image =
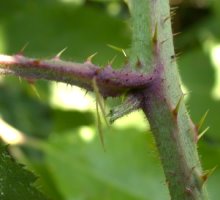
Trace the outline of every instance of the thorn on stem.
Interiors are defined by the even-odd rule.
[[[34,93],[38,98],[40,101],[41,98],[39,93],[35,85],[31,84],[31,87]]]
[[[91,55],[86,59],[86,63],[92,63],[92,59],[98,54],[96,51],[95,53]]]
[[[106,151],[105,146],[104,140],[103,131],[101,123],[101,119],[99,111],[98,101],[96,99],[96,109],[97,121],[97,125],[100,141],[101,143],[104,151]]]
[[[173,116],[176,118],[177,118],[178,113],[182,102],[184,98],[185,94],[182,94],[178,101],[176,106],[172,111]]]
[[[100,140],[102,144],[104,150],[105,152],[105,149],[103,133],[101,122],[100,114],[99,111],[99,107],[100,109],[100,110],[104,118],[106,125],[109,126],[109,125],[108,121],[106,117],[106,113],[105,111],[103,99],[101,95],[100,94],[96,80],[95,76],[92,80],[92,83],[96,98],[96,106],[97,120],[97,124]]]
[[[140,69],[142,66],[142,64],[139,58],[138,58],[135,66],[136,66],[137,69]]]
[[[40,95],[37,89],[36,90],[36,86],[34,85],[36,81],[35,79],[25,78],[25,79],[29,84],[32,90],[36,96],[40,99],[41,99]]]
[[[210,170],[208,170],[204,171],[202,175],[201,176],[202,181],[202,185],[207,181],[211,174],[212,175],[213,174],[217,167],[216,165],[215,167]]]
[[[200,120],[198,124],[196,126],[197,130],[199,131],[204,123],[206,119],[209,112],[209,110],[207,110]]]
[[[199,133],[203,124],[204,124],[205,119],[206,119],[209,112],[209,110],[207,110],[200,120],[198,124],[196,125],[195,126],[196,130],[199,134],[197,138],[197,141],[199,141],[204,134],[209,130],[209,127],[205,128],[205,130],[204,130],[200,133]]]
[[[198,135],[198,137],[197,141],[199,141],[202,137],[209,129],[209,127],[208,127]]]
[[[152,39],[153,44],[156,45],[158,41],[158,25],[156,22],[155,27]]]
[[[114,56],[108,63],[109,66],[112,66],[114,62],[115,61],[117,56]]]
[[[25,43],[25,44],[20,50],[17,54],[18,55],[23,55],[24,51],[27,47],[29,44],[29,42]]]
[[[55,60],[59,60],[62,54],[66,51],[68,47],[66,47],[60,51],[54,58]]]
[[[96,95],[96,101],[98,102],[98,106],[99,105],[105,121],[106,125],[109,126],[108,119],[107,121],[106,115],[104,103],[103,99],[99,91],[98,86],[96,80],[96,78],[93,78],[92,81],[94,91]]]

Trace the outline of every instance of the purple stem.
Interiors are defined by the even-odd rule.
[[[85,89],[89,91],[93,91],[92,80],[95,78],[101,94],[104,98],[109,97],[114,97],[119,96],[125,92],[129,90],[141,89],[145,89],[151,86],[153,81],[157,76],[158,73],[149,74],[147,75],[142,73],[136,72],[126,69],[119,70],[115,70],[109,65],[103,68],[97,66],[88,61],[82,64],[78,63],[63,61],[56,57],[53,59],[47,60],[43,60],[24,57],[23,55],[17,54],[12,56],[4,55],[0,55],[0,74],[9,74],[25,78],[31,80],[43,79],[67,83],[68,84],[75,85]]]

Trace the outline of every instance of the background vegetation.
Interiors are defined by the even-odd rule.
[[[77,88],[61,84],[40,81],[35,83],[37,92],[27,81],[14,78],[0,76],[0,116],[8,123],[35,140],[31,143],[24,143],[20,149],[17,145],[10,145],[11,151],[18,161],[26,164],[27,168],[39,176],[36,186],[53,200],[98,199],[137,199],[162,200],[169,199],[168,192],[160,163],[149,128],[141,112],[136,112],[117,121],[111,128],[105,127],[104,130],[107,153],[103,150],[96,132],[95,117],[95,102],[92,96]],[[119,0],[112,1],[66,0],[6,1],[0,0],[0,52],[10,54],[18,53],[25,44],[30,43],[25,50],[25,55],[32,57],[47,58],[55,56],[62,48],[69,47],[61,58],[82,62],[91,54],[99,52],[93,61],[97,64],[103,66],[115,57],[114,67],[123,66],[125,59],[123,54],[107,46],[109,44],[125,49],[129,48],[131,32],[129,25],[129,16],[127,8],[124,2]],[[199,150],[204,169],[211,169],[217,166],[215,171],[208,180],[208,191],[212,200],[217,200],[220,195],[219,185],[220,175],[220,125],[219,121],[220,105],[220,4],[219,0],[173,0],[171,5],[179,7],[173,20],[174,32],[181,32],[175,39],[176,51],[179,55],[178,62],[184,89],[187,94],[186,99],[189,110],[194,122],[198,122],[207,110],[210,110],[204,128],[211,127],[199,142]],[[107,105],[113,105],[121,100],[110,99]],[[0,134],[3,139],[7,133],[1,128]]]

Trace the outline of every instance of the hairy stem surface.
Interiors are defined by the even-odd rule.
[[[84,63],[78,63],[63,61],[56,57],[52,59],[48,60],[44,60],[24,57],[23,55],[17,54],[13,56],[3,55],[0,54],[0,74],[18,76],[32,81],[40,79],[49,80],[66,83],[71,85],[75,85],[90,91],[94,90],[93,86],[92,81],[95,77],[100,92],[103,97],[114,97],[119,96],[128,91],[134,89],[139,89],[146,88],[146,85],[151,85],[157,74],[151,74],[147,75],[139,72],[133,72],[127,69],[117,70],[113,70],[110,64],[103,68],[101,68],[91,63],[91,61],[87,61]]]
[[[137,50],[131,56],[132,63],[136,58],[136,63],[141,62],[142,66],[145,73],[151,73],[157,71],[159,75],[157,79],[150,89],[143,91],[143,97],[142,108],[150,123],[153,134],[155,138],[166,178],[166,182],[169,188],[171,199],[176,200],[203,200],[208,198],[204,187],[203,174],[197,151],[197,131],[196,127],[192,122],[188,114],[183,101],[183,95],[180,86],[180,82],[176,64],[174,57],[175,57],[173,45],[173,40],[171,28],[169,0],[130,0],[129,5],[132,17],[133,24],[133,35],[132,48]],[[139,34],[140,28],[144,29],[143,34]],[[146,47],[151,47],[151,51],[145,51]]]

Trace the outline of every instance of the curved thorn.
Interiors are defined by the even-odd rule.
[[[199,131],[204,123],[205,119],[206,119],[209,112],[209,110],[207,110],[200,120],[198,124],[196,126],[198,131]]]
[[[99,52],[95,52],[95,53],[89,56],[86,60],[86,62],[91,63],[92,63],[92,60],[98,53]]]
[[[213,174],[217,167],[216,165],[215,167],[209,170],[204,171],[201,177],[202,181],[203,181],[202,184],[204,184],[210,176],[211,175]]]
[[[54,58],[55,59],[60,59],[61,55],[66,51],[68,47],[66,47],[60,51]]]
[[[185,94],[182,94],[181,97],[180,97],[178,102],[176,106],[173,110],[172,112],[175,117],[177,117],[180,107],[182,101],[183,101]]]

